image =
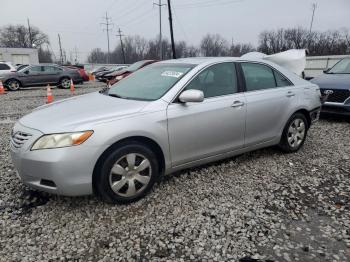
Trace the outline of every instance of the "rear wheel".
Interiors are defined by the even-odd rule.
[[[122,145],[114,150],[109,156],[105,158],[98,172],[95,186],[96,192],[105,201],[113,203],[128,203],[136,201],[145,196],[153,186],[159,175],[159,170],[156,155],[147,147],[139,143],[135,142]]]
[[[70,88],[70,80],[71,82],[70,78],[66,77],[65,77],[61,79],[59,85],[61,88],[68,89]]]
[[[7,88],[11,91],[15,91],[19,90],[21,86],[19,81],[15,79],[11,79],[7,81],[6,84]]]
[[[306,118],[304,114],[298,113],[296,113],[290,118],[285,127],[282,135],[281,140],[279,145],[282,150],[289,153],[298,151],[303,145],[305,141],[307,135],[308,127],[308,123]]]

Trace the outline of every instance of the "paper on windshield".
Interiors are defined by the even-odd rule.
[[[240,58],[249,59],[261,59],[270,61],[275,63],[293,72],[298,75],[302,75],[302,73],[305,69],[306,65],[306,54],[305,49],[292,49],[283,52],[271,55],[267,55],[262,53],[257,52],[253,52],[245,54]]]
[[[160,75],[162,76],[171,77],[178,78],[184,74],[182,72],[170,71],[165,71]]]

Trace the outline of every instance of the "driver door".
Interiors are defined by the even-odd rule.
[[[42,66],[32,66],[27,68],[20,77],[21,78],[21,82],[26,86],[30,85],[34,85],[40,83],[40,79],[42,75]]]
[[[245,107],[245,98],[243,94],[238,92],[238,88],[235,65],[232,61],[213,65],[200,72],[183,90],[196,89],[203,91],[205,97],[203,102],[191,103],[182,103],[176,101],[169,105],[167,110],[168,122],[168,129],[170,148],[172,160],[172,166],[174,167],[198,160],[229,152],[244,147],[245,119],[246,112]]]

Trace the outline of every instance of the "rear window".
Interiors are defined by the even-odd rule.
[[[0,64],[0,70],[10,70],[11,68],[6,64]]]

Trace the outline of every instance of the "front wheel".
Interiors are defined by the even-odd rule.
[[[70,82],[71,80],[69,78],[65,77],[66,78],[62,78],[60,81],[59,85],[61,88],[68,89],[70,88]]]
[[[105,159],[101,165],[95,180],[95,186],[96,192],[104,201],[112,203],[128,203],[136,201],[145,196],[153,186],[159,175],[158,161],[152,150],[140,143],[135,142],[122,145],[118,147],[108,156]]]
[[[289,119],[284,129],[279,146],[282,150],[288,153],[290,153],[298,151],[303,145],[305,141],[307,135],[308,127],[308,123],[306,118],[304,114],[298,113],[296,113]]]
[[[16,91],[20,89],[20,82],[18,80],[14,79],[9,79],[11,80],[8,80],[6,84],[7,88],[11,91]]]

